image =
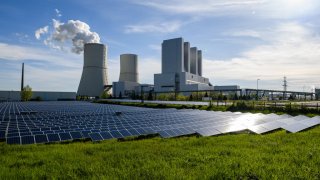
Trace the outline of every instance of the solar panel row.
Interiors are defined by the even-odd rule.
[[[210,136],[241,131],[250,131],[259,134],[270,132],[279,129],[283,129],[293,133],[301,131],[320,124],[320,117],[309,118],[305,116],[299,116],[293,117],[285,115],[268,114],[270,115],[243,113],[219,112],[192,110],[160,109],[154,109],[113,105],[94,104],[85,102],[11,102],[0,104],[0,139],[6,139],[7,144],[38,144],[54,142],[67,141],[78,139],[89,138],[93,141],[99,141],[107,139],[154,134],[158,134],[164,138],[168,138],[198,133],[203,136]],[[116,116],[116,112],[122,113]]]

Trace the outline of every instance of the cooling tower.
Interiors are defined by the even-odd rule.
[[[78,89],[77,95],[84,96],[94,97],[101,96],[108,82],[107,81],[107,72],[106,59],[107,55],[106,50],[106,46],[102,44],[94,43],[84,44],[84,61],[83,70],[80,82]]]
[[[119,81],[123,81],[136,82],[138,83],[138,60],[137,55],[133,54],[124,54],[120,55],[120,74]]]

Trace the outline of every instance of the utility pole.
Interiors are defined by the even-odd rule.
[[[285,99],[286,95],[287,87],[288,87],[287,83],[287,79],[285,75],[284,77],[283,84],[283,89],[284,87],[283,92],[284,90],[283,95],[283,101]]]
[[[284,92],[288,91],[287,90],[288,85],[287,84],[287,80],[285,75],[284,78],[283,82]]]
[[[22,71],[21,84],[21,91],[23,91],[24,85],[24,63],[22,63]]]
[[[257,93],[257,101],[259,98],[259,94],[258,87],[258,83],[260,79],[258,77],[257,82],[257,89],[256,87]]]

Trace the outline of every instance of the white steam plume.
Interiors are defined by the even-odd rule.
[[[48,28],[50,27],[46,26],[42,28],[39,28],[39,29],[35,31],[35,35],[36,39],[38,39],[39,40],[42,34],[44,34],[48,33]]]
[[[100,39],[99,35],[95,32],[90,31],[90,26],[84,22],[83,22],[79,20],[70,20],[66,23],[61,22],[57,20],[53,19],[53,30],[50,34],[48,38],[44,41],[45,44],[58,49],[63,50],[65,45],[69,43],[71,43],[72,44],[71,51],[77,54],[79,54],[83,51],[83,47],[85,43],[100,43]]]

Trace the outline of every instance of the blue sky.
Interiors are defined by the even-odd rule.
[[[123,53],[134,53],[139,55],[139,61],[140,81],[144,83],[153,83],[153,73],[161,73],[161,42],[165,39],[181,37],[203,51],[203,74],[215,85],[228,85],[237,84],[244,88],[255,88],[257,78],[261,79],[259,83],[259,88],[274,89],[282,89],[283,76],[287,76],[289,86],[287,90],[310,91],[315,87],[320,87],[320,2],[316,0],[231,0],[227,1],[217,0],[166,0],[92,0],[88,1],[82,0],[3,0],[0,4],[0,22],[2,26],[0,30],[0,90],[20,90],[21,63],[25,61],[25,83],[30,85],[35,90],[60,91],[76,91],[80,80],[83,60],[82,55],[71,52],[71,41],[67,39],[63,42],[51,41],[55,30],[53,20],[65,25],[70,20],[77,20],[90,26],[89,34],[95,32],[97,36],[91,34],[93,38],[99,37],[100,41],[108,46],[108,70],[109,84],[119,79],[119,56]],[[35,31],[48,26],[48,33],[42,33],[37,40]]]

